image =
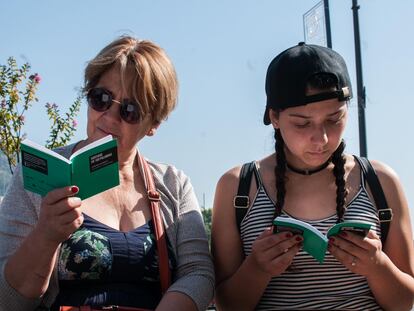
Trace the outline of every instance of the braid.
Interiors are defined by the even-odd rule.
[[[343,154],[345,147],[345,143],[342,139],[342,141],[332,156],[332,161],[334,165],[333,174],[334,172],[336,187],[337,185],[336,207],[338,218],[338,223],[343,221],[343,217],[345,212],[345,199],[348,193],[348,192],[345,186],[345,177],[344,179],[345,171],[345,164],[346,160]]]
[[[275,139],[276,161],[275,173],[276,181],[276,186],[277,196],[275,214],[275,218],[281,214],[284,203],[286,191],[285,183],[286,163],[286,159],[284,149],[284,141],[281,134],[279,129],[275,129],[275,133],[274,135]]]

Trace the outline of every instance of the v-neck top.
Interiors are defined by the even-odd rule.
[[[89,216],[84,213],[84,221],[82,226],[72,234],[70,238],[63,243],[60,249],[58,260],[58,274],[60,289],[55,305],[120,305],[155,309],[161,298],[158,261],[157,256],[157,248],[152,220],[141,226],[127,232],[120,231],[106,225]],[[169,258],[173,258],[173,254],[169,248]],[[174,265],[170,259],[170,268]]]

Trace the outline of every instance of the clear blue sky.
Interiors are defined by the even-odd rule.
[[[34,71],[43,77],[38,93],[39,101],[30,111],[25,130],[29,138],[40,143],[45,142],[50,130],[44,106],[45,102],[56,102],[64,111],[76,97],[76,89],[82,85],[84,65],[104,46],[119,35],[129,34],[156,42],[165,49],[175,64],[180,83],[179,106],[161,127],[155,137],[146,139],[139,144],[144,155],[154,160],[173,164],[190,176],[201,204],[211,208],[217,179],[228,169],[238,164],[260,158],[273,151],[273,129],[262,124],[262,116],[265,104],[264,79],[268,63],[279,52],[303,40],[303,15],[320,0],[283,1],[279,0],[167,1],[156,0],[104,1],[26,1],[0,1],[0,28],[2,33],[0,47],[0,63],[4,64],[9,56],[15,56],[20,64],[29,60]],[[366,122],[369,157],[387,163],[399,174],[410,204],[414,204],[414,174],[412,133],[414,107],[412,98],[414,63],[414,46],[411,38],[414,27],[414,2],[409,0],[392,1],[378,0],[360,0],[360,27],[362,51],[363,76],[367,94]],[[346,59],[356,93],[352,9],[352,0],[330,0],[333,47]],[[350,106],[350,119],[345,137],[348,152],[359,154],[357,104],[354,98]],[[78,118],[79,126],[73,141],[85,138],[86,107],[84,103]]]

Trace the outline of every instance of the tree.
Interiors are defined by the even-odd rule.
[[[212,209],[210,208],[203,208],[202,210],[202,214],[205,226],[205,227],[208,237],[209,243],[211,239],[211,227]]]
[[[26,137],[22,131],[25,121],[25,114],[34,103],[39,101],[36,95],[36,91],[41,79],[39,73],[30,74],[30,64],[26,63],[19,67],[13,57],[9,57],[6,65],[0,65],[0,149],[6,156],[11,174],[13,174],[13,167],[20,162],[20,143]],[[76,122],[75,117],[79,111],[81,99],[81,95],[78,95],[74,103],[70,106],[69,111],[64,117],[60,116],[59,110],[56,104],[46,104],[47,113],[52,123],[50,130],[50,135],[45,146],[48,148],[53,148],[67,144],[74,133],[76,129]]]

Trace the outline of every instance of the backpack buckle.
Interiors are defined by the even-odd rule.
[[[392,218],[393,218],[393,214],[392,209],[388,208],[389,209],[378,209],[378,213],[380,222],[391,222]]]
[[[248,208],[249,206],[249,196],[242,196],[236,195],[233,200],[233,204],[235,208]]]

